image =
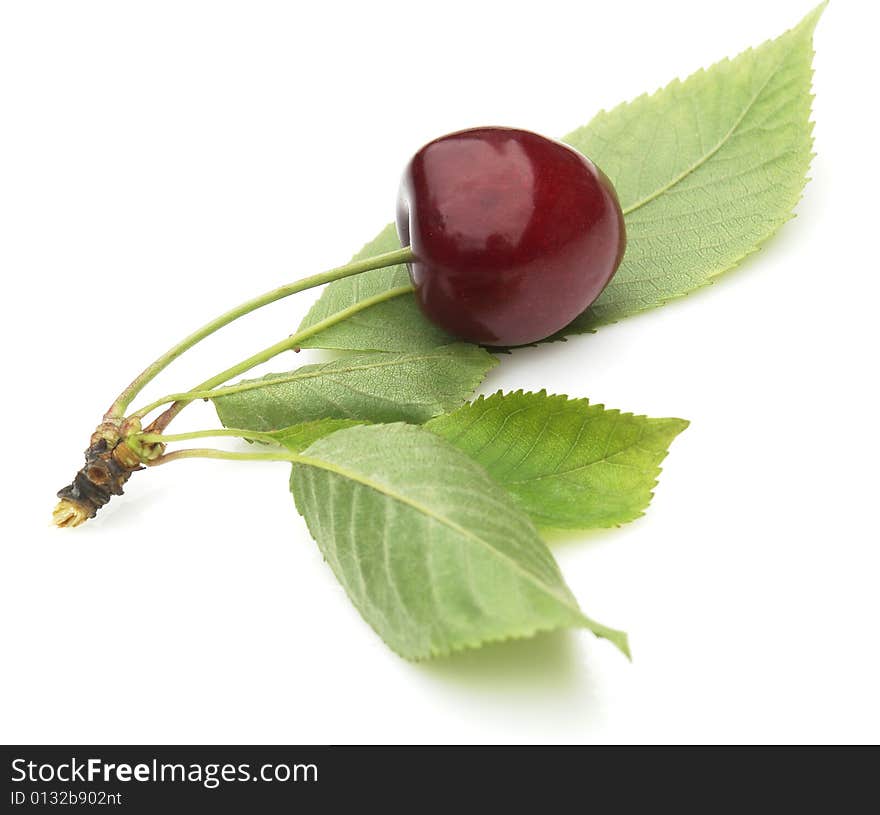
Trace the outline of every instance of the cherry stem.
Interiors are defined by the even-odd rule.
[[[193,400],[204,398],[214,398],[222,394],[212,391],[218,386],[287,350],[298,347],[303,341],[361,311],[378,304],[413,291],[411,285],[388,290],[344,309],[304,330],[284,339],[214,376],[187,392],[167,395],[130,415],[141,419],[154,410],[170,402],[174,403],[145,429],[149,433],[161,433],[181,410]],[[248,387],[259,387],[264,383],[260,383]],[[232,386],[238,389],[248,389],[241,386]]]
[[[292,453],[239,453],[210,448],[189,448],[165,454],[147,463],[147,466],[157,466],[177,460],[191,458],[218,459],[234,461],[258,461],[301,462],[312,462],[308,458]]]
[[[216,437],[232,437],[272,444],[280,446],[280,442],[271,434],[237,428],[219,428],[213,429],[172,434],[139,433],[134,438],[138,441],[153,444],[166,444],[174,442]]]
[[[231,461],[258,461],[283,462],[306,465],[350,478],[357,478],[354,474],[340,466],[328,461],[289,451],[268,453],[243,453],[233,452],[211,448],[189,448],[165,454],[147,462],[147,466],[156,466],[177,460],[193,458],[226,460]]]
[[[410,247],[400,249],[352,262],[343,266],[282,286],[246,302],[221,315],[205,325],[168,350],[151,364],[128,385],[114,402],[104,416],[108,419],[120,419],[139,392],[165,368],[186,351],[204,339],[240,317],[264,306],[299,292],[340,279],[368,271],[409,262],[414,258]]]

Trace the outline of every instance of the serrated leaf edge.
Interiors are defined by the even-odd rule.
[[[670,440],[670,444],[690,426],[690,421],[677,417],[655,417],[608,408],[602,403],[591,403],[589,399],[584,397],[573,397],[563,394],[549,394],[544,388],[537,392],[520,389],[506,392],[500,389],[490,395],[481,395],[463,407],[485,403],[494,398],[521,397],[537,396],[559,403],[600,409],[604,414],[612,414],[622,417],[644,420],[648,422],[679,422],[680,426]],[[644,516],[654,497],[654,493],[663,471],[661,464],[670,455],[668,446],[654,469],[653,482],[648,486],[649,498],[644,508],[616,523],[600,524],[587,526],[581,525],[562,526],[551,523],[545,524],[529,512],[531,519],[538,529],[557,530],[610,529],[630,523]],[[431,424],[449,414],[444,414],[423,424],[426,429],[432,430]],[[458,436],[468,431],[464,429]]]
[[[761,250],[766,242],[797,215],[794,211],[803,198],[806,185],[811,179],[809,173],[816,153],[812,151],[814,123],[810,118],[807,128],[810,150],[804,170],[804,181],[787,214],[750,248],[732,262],[714,271],[688,291],[675,295],[661,298],[655,303],[630,311],[623,317],[605,322],[599,322],[591,328],[565,335],[565,329],[540,342],[545,343],[561,341],[568,336],[595,332],[597,328],[617,323],[624,319],[664,306],[672,302],[683,299],[715,283],[718,278],[743,265],[744,261]],[[591,124],[600,116],[608,116],[625,107],[648,100],[671,88],[753,52],[803,28],[804,32],[812,38],[813,31],[829,0],[825,0],[798,23],[775,37],[767,39],[757,46],[749,47],[733,57],[727,57],[691,73],[683,79],[677,77],[650,93],[644,93],[628,101],[621,102],[609,110],[601,109],[588,124],[562,137],[564,142]],[[674,182],[662,189],[667,191],[704,163],[723,146],[735,130],[736,124],[720,143],[705,158],[678,176]],[[626,216],[661,193],[657,193],[624,210]],[[812,115],[812,102],[816,95],[812,91],[812,78],[815,72],[811,67],[810,72],[810,115]],[[789,49],[763,85],[762,90],[782,64],[789,53]],[[760,92],[744,108],[744,113],[737,121],[737,126],[759,96]],[[815,48],[810,47],[811,60],[815,53]]]
[[[606,626],[591,619],[582,612],[573,595],[560,595],[503,553],[471,531],[444,517],[435,513],[419,502],[393,491],[388,487],[338,465],[308,456],[312,445],[304,451],[292,466],[311,466],[353,481],[414,509],[477,543],[505,562],[538,589],[553,599],[573,615],[571,626],[578,625],[587,629],[600,638],[610,640],[628,659],[632,660],[627,633]],[[462,642],[444,649],[432,647],[424,657],[410,657],[399,652],[389,643],[385,643],[402,657],[416,661],[450,654],[457,651],[477,648],[487,643],[531,637],[540,632],[554,630],[569,626],[563,623],[553,625],[539,625],[512,632],[502,637],[489,637]],[[379,425],[367,425],[360,428],[397,426],[417,430],[421,426],[398,422]],[[349,432],[357,428],[347,428],[330,435]],[[485,474],[494,483],[494,479]]]

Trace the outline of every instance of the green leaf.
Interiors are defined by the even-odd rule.
[[[409,293],[367,309],[304,341],[301,347],[346,350],[399,351],[425,350],[454,343],[454,339],[423,317],[413,296]],[[298,330],[301,331],[349,307],[392,288],[411,285],[405,264],[367,272],[330,283],[303,320]],[[394,226],[390,223],[372,242],[367,244],[352,260],[365,258],[401,248]]]
[[[564,139],[596,162],[614,181],[626,219],[628,246],[622,266],[595,304],[564,333],[586,331],[688,294],[739,263],[787,221],[800,198],[812,156],[811,91],[812,34],[824,4],[784,35],[656,92],[597,115],[590,124]]]
[[[670,443],[689,423],[676,418],[654,419],[605,409],[602,405],[590,405],[587,400],[520,391],[506,394],[500,392],[428,422],[424,427],[442,436],[485,467],[494,480],[506,488],[518,505],[541,527],[581,529],[616,526],[641,516],[649,503]]]
[[[257,380],[246,380],[243,384],[249,389],[216,398],[214,402],[221,422],[226,426],[261,431],[271,431],[314,420],[329,418],[382,422],[404,421],[420,423],[460,405],[473,391],[497,360],[483,349],[473,345],[456,344],[416,353],[377,353],[352,355],[328,362],[303,366],[292,372],[269,375]]]
[[[409,659],[423,659],[499,640],[530,636],[540,631],[573,626],[584,626],[629,654],[625,635],[585,618],[562,577],[554,559],[528,518],[478,464],[435,434],[407,424],[356,426],[319,439],[304,452],[302,462],[293,465],[291,487],[296,503],[320,549],[360,613],[394,651]]]
[[[740,263],[790,218],[803,189],[812,154],[811,93],[812,33],[825,4],[784,35],[655,92],[597,115],[592,122],[563,139],[595,161],[614,182],[626,215],[628,247],[620,269],[594,305],[552,339],[589,331],[688,294]],[[310,347],[383,350],[422,349],[449,342],[420,313],[411,294],[370,309],[310,339]],[[327,287],[301,328],[383,290],[408,283],[404,266],[334,282]],[[401,247],[391,224],[357,258]]]
[[[364,424],[365,422],[356,420],[344,419],[322,419],[313,421],[299,423],[269,433],[277,442],[293,452],[300,453],[318,439],[342,429]]]

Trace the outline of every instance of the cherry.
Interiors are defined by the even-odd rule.
[[[401,184],[396,224],[402,245],[411,247],[415,258],[408,267],[422,312],[433,322],[454,336],[485,345],[514,346],[542,340],[564,327],[594,302],[619,266],[625,247],[625,223],[612,183],[590,160],[566,145],[528,131],[499,127],[482,127],[448,134],[420,148],[406,167]]]

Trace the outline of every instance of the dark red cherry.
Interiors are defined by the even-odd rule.
[[[527,131],[497,127],[484,127],[452,133],[427,144],[408,163],[401,184],[396,226],[403,246],[411,246],[415,257],[410,273],[421,309],[431,321],[459,338],[487,345],[510,346],[536,342],[560,330],[593,303],[617,269],[625,248],[625,224],[613,185],[593,163],[569,146]]]

